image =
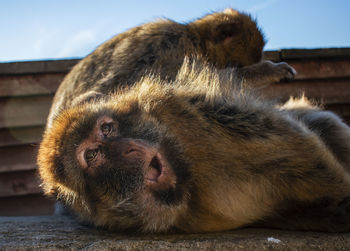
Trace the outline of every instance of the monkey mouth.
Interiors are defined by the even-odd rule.
[[[152,159],[149,165],[149,167],[145,177],[146,181],[153,183],[154,182],[158,182],[159,177],[162,175],[163,171],[163,164],[160,158],[160,156],[158,152]]]

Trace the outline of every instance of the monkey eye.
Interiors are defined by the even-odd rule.
[[[86,151],[84,156],[86,161],[86,162],[90,162],[94,160],[96,158],[98,151],[98,149],[90,149]]]
[[[100,128],[103,135],[106,136],[107,136],[111,133],[112,129],[113,128],[111,123],[106,123],[102,124]]]

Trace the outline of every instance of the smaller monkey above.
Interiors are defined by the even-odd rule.
[[[166,19],[162,19],[135,27],[123,33],[117,35],[100,46],[93,52],[78,63],[65,78],[56,93],[47,124],[50,128],[52,119],[62,110],[103,96],[126,86],[132,85],[140,80],[144,76],[153,74],[165,81],[173,81],[185,59],[193,60],[194,58],[204,60],[218,69],[230,68],[234,77],[233,85],[242,85],[260,88],[284,79],[292,79],[295,74],[294,69],[285,63],[275,63],[261,59],[265,42],[262,32],[253,19],[248,15],[232,9],[227,9],[222,12],[216,12],[190,22],[183,24]]]

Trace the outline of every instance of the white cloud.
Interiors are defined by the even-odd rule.
[[[268,0],[266,1],[265,1],[261,3],[255,5],[248,9],[247,12],[252,13],[252,12],[256,12],[264,9],[270,6],[276,2],[278,0]]]
[[[52,44],[55,44],[55,38],[59,35],[57,31],[50,30],[45,27],[41,25],[38,25],[34,30],[32,45],[31,45],[33,49],[32,53],[38,57],[47,57],[48,51],[50,51]]]
[[[64,43],[63,43],[62,47],[58,50],[57,55],[54,56],[56,57],[64,57],[81,56],[81,51],[88,47],[95,42],[96,42],[96,30],[92,29],[86,29],[88,30],[84,30],[80,31]]]

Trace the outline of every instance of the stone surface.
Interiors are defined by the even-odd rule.
[[[350,233],[343,233],[339,234],[331,233],[302,232],[284,231],[265,229],[243,229],[234,231],[219,233],[197,234],[171,234],[151,235],[129,234],[113,233],[96,229],[78,224],[75,220],[65,216],[41,216],[39,217],[0,217],[0,250],[350,250]]]

